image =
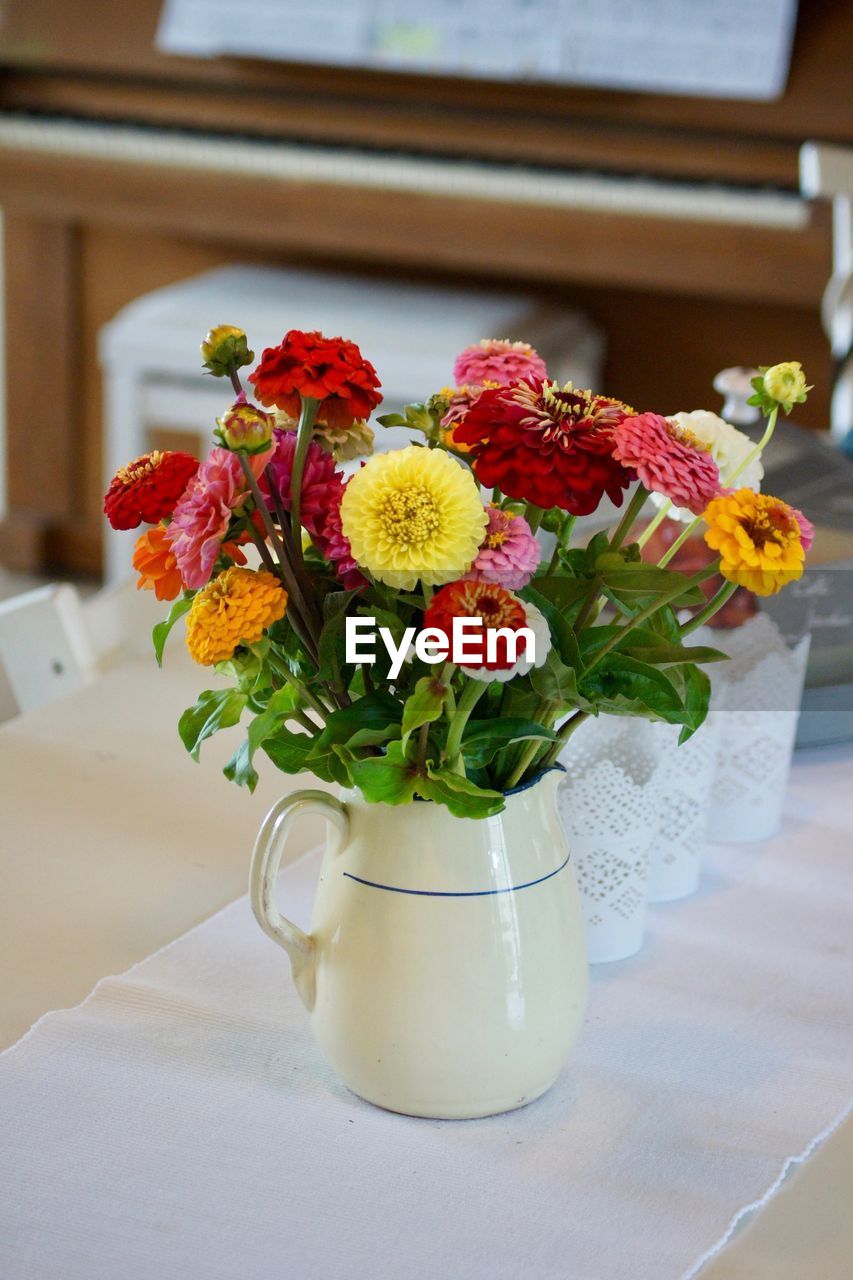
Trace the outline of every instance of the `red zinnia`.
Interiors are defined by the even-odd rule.
[[[112,527],[117,530],[128,530],[138,527],[140,523],[155,524],[171,515],[188,482],[198,469],[199,462],[190,455],[182,452],[163,452],[156,450],[140,457],[118,472],[113,479],[104,500],[104,511]]]
[[[498,584],[466,580],[449,584],[438,590],[424,613],[423,628],[435,628],[445,634],[450,650],[454,617],[480,617],[484,623],[480,634],[472,633],[466,635],[465,648],[475,659],[464,665],[495,671],[506,670],[512,667],[505,636],[497,636],[495,642],[495,661],[487,662],[486,637],[488,630],[501,628],[515,631],[527,625],[527,616],[522,601]],[[526,647],[522,638],[518,653],[523,653]]]
[[[557,383],[545,381],[483,391],[461,423],[454,428],[454,440],[470,446],[477,479],[488,488],[497,487],[504,495],[548,509],[556,506],[574,515],[588,515],[598,507],[604,493],[617,505],[621,505],[623,490],[632,482],[633,474],[613,458],[614,426],[633,411],[621,402],[583,390],[561,389]]]
[[[317,421],[341,428],[351,427],[355,420],[365,420],[381,401],[380,384],[374,366],[364,358],[356,344],[338,337],[330,339],[318,332],[290,330],[277,347],[266,349],[259,364],[248,379],[254,385],[256,398],[267,407],[274,406],[293,417],[299,417],[302,397],[321,401],[317,413]]]

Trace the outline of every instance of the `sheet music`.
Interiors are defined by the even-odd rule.
[[[165,0],[156,43],[165,52],[201,57],[225,55],[483,78],[556,82],[594,87],[716,97],[771,99],[784,92],[797,10],[796,0],[607,0],[503,0],[498,7],[490,0],[336,0],[191,0]]]

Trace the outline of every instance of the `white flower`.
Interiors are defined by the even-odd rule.
[[[460,664],[460,669],[472,679],[486,683],[496,682],[505,683],[519,675],[525,675],[534,667],[542,667],[546,661],[551,645],[550,629],[546,620],[540,611],[532,604],[521,601],[525,614],[525,625],[532,631],[535,642],[535,662],[530,660],[527,656],[523,656],[510,668],[503,670],[490,670],[485,667],[471,667]]]
[[[684,431],[690,434],[703,444],[707,445],[711,456],[717,465],[723,487],[728,487],[733,481],[737,488],[749,488],[759,493],[765,470],[759,456],[735,476],[737,470],[754,447],[753,441],[744,433],[712,412],[705,410],[698,410],[690,412],[681,412],[671,415],[671,419]],[[689,524],[695,515],[686,508],[673,507],[666,512],[670,518]],[[652,500],[659,509],[667,501],[662,495],[651,493]]]

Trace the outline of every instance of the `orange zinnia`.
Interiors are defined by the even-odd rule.
[[[153,589],[158,600],[165,601],[175,599],[185,587],[171,546],[168,529],[158,524],[141,535],[135,545],[132,563],[140,575],[136,589]]]

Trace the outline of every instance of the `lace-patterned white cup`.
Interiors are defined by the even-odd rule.
[[[649,898],[654,903],[676,900],[691,895],[698,887],[707,839],[707,826],[716,766],[721,721],[715,711],[711,711],[705,723],[682,745],[678,745],[680,726],[658,723],[650,725],[660,754],[656,775],[659,827],[651,856]]]
[[[560,758],[567,772],[558,790],[557,803],[572,853],[585,915],[589,961],[595,963],[615,961],[637,953],[643,943],[648,892],[649,850],[656,833],[655,772],[657,760],[648,725],[639,721],[603,716],[585,723],[570,740]]]
[[[765,839],[778,832],[791,763],[811,637],[806,635],[791,650],[775,622],[766,613],[758,613],[738,629],[714,633],[714,644],[729,655],[730,661],[711,668],[717,717],[721,725],[714,784],[714,804],[709,815],[708,838],[725,843]]]

